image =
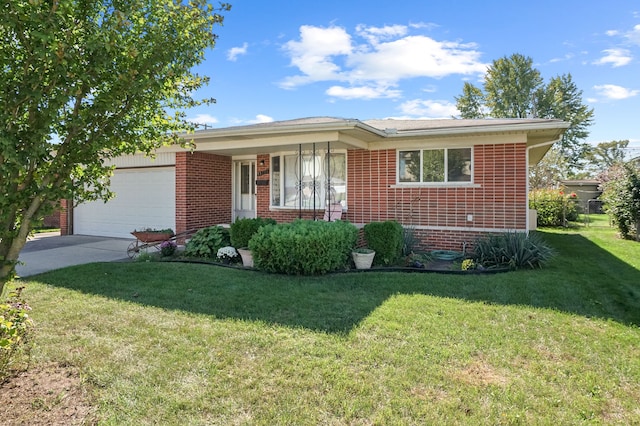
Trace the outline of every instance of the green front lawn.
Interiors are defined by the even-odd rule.
[[[108,424],[513,424],[640,423],[640,243],[616,240],[614,230],[594,226],[566,231],[543,231],[543,236],[560,254],[545,270],[467,276],[426,273],[371,272],[308,277],[279,276],[213,266],[172,263],[115,263],[78,266],[41,275],[27,284],[26,296],[38,327],[34,363],[58,362],[78,368],[99,409],[101,423]]]

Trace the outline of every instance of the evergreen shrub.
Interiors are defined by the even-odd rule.
[[[230,226],[230,241],[232,246],[236,248],[245,248],[249,246],[249,242],[253,236],[259,229],[261,227],[265,225],[276,224],[276,220],[269,218],[242,218],[237,220]]]
[[[358,231],[356,227],[350,223],[345,221],[330,222],[303,220],[298,219],[291,223],[286,223],[262,226],[249,242],[249,248],[252,249],[255,266],[268,272],[295,275],[317,275],[346,268],[350,258],[350,254],[357,241]]]
[[[404,243],[404,229],[397,221],[385,221],[383,222],[372,222],[365,225],[363,230],[366,243],[369,248],[373,249],[376,253],[373,265],[389,265],[396,264],[402,255]]]

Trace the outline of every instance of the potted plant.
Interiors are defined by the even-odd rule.
[[[375,251],[371,249],[367,248],[358,248],[352,251],[352,257],[356,267],[356,269],[370,269],[375,256]]]
[[[277,222],[273,219],[253,218],[239,218],[230,227],[230,235],[231,245],[237,248],[237,250],[241,257],[243,262],[243,266],[248,267],[253,267],[253,256],[251,251],[248,247],[251,239],[259,229],[261,227],[268,224],[274,224]]]

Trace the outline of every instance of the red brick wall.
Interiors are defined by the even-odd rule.
[[[394,219],[405,225],[417,225],[416,234],[431,248],[437,248],[461,250],[465,240],[469,245],[482,233],[477,229],[499,231],[504,229],[525,230],[527,209],[526,198],[527,167],[526,162],[526,144],[502,144],[498,145],[479,145],[474,147],[473,186],[451,187],[393,187],[396,183],[396,149],[375,151],[353,150],[348,152],[348,206],[347,219],[354,223],[364,223]],[[467,215],[472,215],[472,221],[467,221]]]
[[[396,149],[370,151],[366,150],[349,150],[347,156],[347,198],[348,210],[343,218],[357,224],[394,219],[405,225],[416,226],[415,233],[420,240],[420,248],[461,250],[464,241],[469,249],[480,234],[487,232],[506,230],[525,230],[527,209],[526,198],[527,167],[526,162],[526,143],[513,144],[479,145],[474,147],[473,185],[453,187],[392,187],[396,184],[397,158]],[[298,210],[269,210],[269,186],[258,186],[258,213],[259,217],[271,217],[280,222],[291,221],[299,216]],[[264,158],[265,164],[258,167],[258,173],[269,169],[269,159],[267,155],[258,157],[258,163]],[[313,211],[303,211],[303,218],[313,219]],[[318,211],[315,218],[322,219],[323,211]],[[269,174],[263,174],[260,179],[269,179]],[[467,215],[472,215],[472,221],[467,221]]]
[[[68,208],[73,205],[70,200],[61,200],[60,203],[59,215],[60,233],[62,235],[70,235],[72,232],[71,225],[73,225],[69,223],[69,217]]]
[[[192,229],[197,229],[218,224],[227,224],[231,222],[232,208],[232,161],[230,157],[196,152],[192,153],[176,153],[176,233]]]
[[[53,208],[53,212],[49,214],[43,218],[42,222],[42,226],[48,228],[60,228],[60,216],[61,214],[60,209],[57,205],[57,203],[50,203]]]

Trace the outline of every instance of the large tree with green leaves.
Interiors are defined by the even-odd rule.
[[[626,156],[626,152],[629,142],[628,140],[612,140],[614,141],[603,142],[591,147],[586,151],[585,156],[587,167],[592,174],[602,173],[616,165],[624,163]]]
[[[592,124],[593,110],[582,103],[582,93],[574,83],[570,74],[554,77],[546,85],[538,69],[533,68],[533,60],[520,54],[515,54],[492,61],[485,76],[483,90],[466,81],[461,96],[455,98],[457,107],[462,118],[481,118],[485,117],[502,118],[552,118],[561,119],[572,124],[563,136],[559,146],[559,153],[566,160],[569,170],[574,170],[579,167],[580,160],[587,148],[583,141],[588,135],[587,127]]]
[[[77,202],[110,196],[108,185],[112,170],[103,160],[135,152],[151,153],[162,144],[179,143],[178,133],[193,130],[193,126],[185,120],[184,109],[201,104],[212,103],[213,99],[195,99],[191,95],[208,80],[194,73],[192,68],[203,61],[206,50],[215,46],[214,26],[224,22],[221,13],[230,9],[230,5],[222,3],[214,8],[204,0],[14,0],[0,3],[0,67],[3,73],[0,83],[0,292],[12,275],[20,252],[32,227],[49,211],[52,202],[72,198]]]

